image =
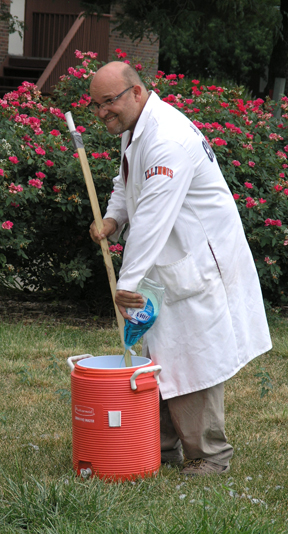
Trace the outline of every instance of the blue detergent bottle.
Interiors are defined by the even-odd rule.
[[[144,307],[140,309],[134,308],[129,308],[125,311],[131,316],[131,320],[125,320],[124,335],[124,340],[125,350],[130,349],[154,323],[158,316],[162,302],[165,288],[152,280],[144,277],[138,284],[136,292],[142,294],[144,301]]]

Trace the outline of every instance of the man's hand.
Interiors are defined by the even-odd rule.
[[[131,319],[131,316],[126,313],[126,308],[140,308],[144,307],[144,301],[142,295],[138,293],[135,293],[123,290],[116,290],[115,301],[118,307],[120,312],[125,319]]]
[[[100,245],[100,241],[104,238],[108,238],[111,235],[117,230],[118,226],[117,221],[112,218],[105,218],[107,219],[103,219],[103,225],[102,229],[98,232],[95,221],[90,225],[90,231],[89,229],[90,236],[94,242]]]

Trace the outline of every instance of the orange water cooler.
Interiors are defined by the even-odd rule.
[[[94,357],[86,354],[69,358],[67,362],[71,370],[73,467],[80,476],[96,475],[100,478],[119,480],[129,480],[139,477],[151,476],[157,473],[161,463],[159,407],[159,374],[162,368],[147,358],[132,355],[132,367],[125,367],[123,355]]]

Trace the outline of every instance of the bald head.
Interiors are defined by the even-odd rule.
[[[92,99],[98,107],[97,115],[106,125],[109,132],[117,134],[121,133],[127,130],[133,131],[140,115],[146,103],[149,96],[147,91],[137,72],[129,65],[117,61],[113,61],[100,68],[93,77],[90,87],[90,92]]]
[[[125,63],[117,61],[109,62],[98,70],[93,77],[90,88],[91,90],[100,83],[104,80],[109,80],[111,84],[116,83],[117,79],[122,81],[128,85],[138,85],[142,86],[145,91],[145,87],[141,79],[135,69],[134,69],[129,65]]]

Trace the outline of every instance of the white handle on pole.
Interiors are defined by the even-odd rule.
[[[67,112],[65,115],[67,123],[67,125],[69,129],[70,133],[71,133],[76,130],[73,118],[71,112]]]

